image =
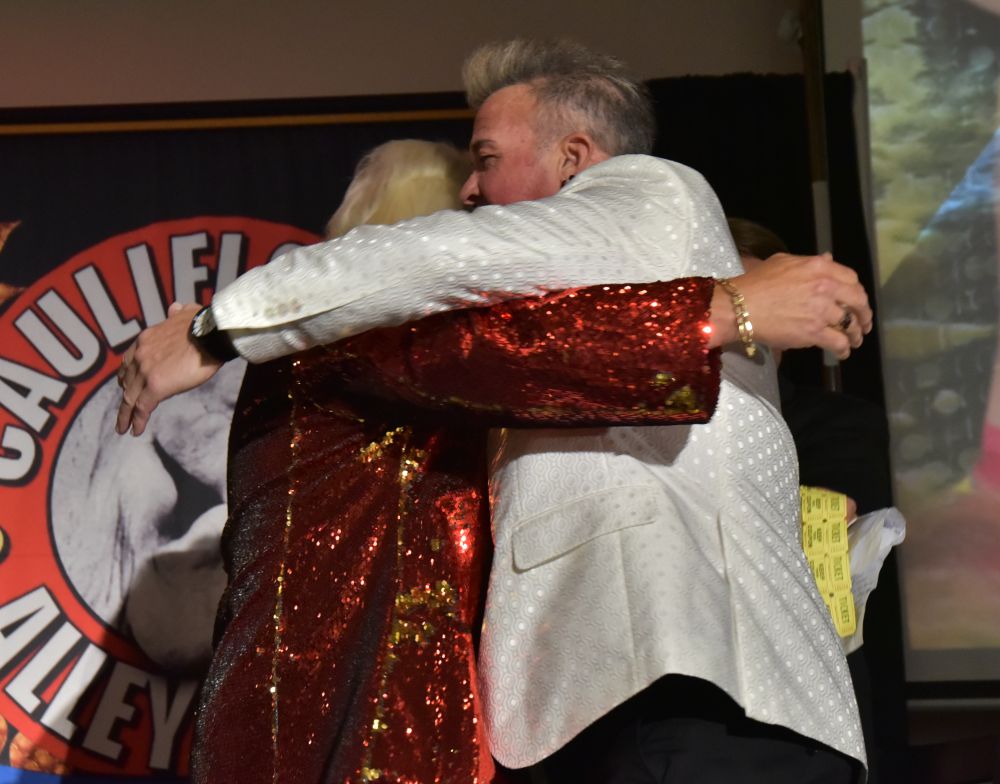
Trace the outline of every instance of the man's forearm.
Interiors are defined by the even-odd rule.
[[[445,212],[392,226],[364,226],[334,241],[297,250],[247,274],[216,294],[212,307],[218,325],[229,331],[239,352],[251,361],[261,361],[320,344],[328,344],[374,328],[399,325],[437,312],[492,304],[515,297],[533,296],[570,287],[672,278],[671,270],[685,270],[693,223],[726,231],[721,216],[693,214],[696,199],[687,192],[693,187],[675,165],[643,157],[641,167],[616,164],[623,171],[606,179],[583,174],[556,196],[540,201],[480,208],[471,213]],[[734,251],[730,248],[733,271],[740,271]],[[620,184],[626,170],[632,183],[628,188]]]

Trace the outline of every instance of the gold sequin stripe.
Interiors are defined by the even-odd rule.
[[[408,441],[413,432],[408,428],[399,428],[388,433],[380,445],[372,444],[361,454],[366,463],[372,459],[371,449],[376,448],[376,455],[381,456],[381,445],[391,441],[396,434],[402,436],[402,443],[398,476],[399,494],[396,534],[396,563],[397,585],[401,592],[401,579],[406,551],[405,536],[405,521],[411,510],[410,490],[422,463],[427,456],[425,451],[408,447]],[[398,660],[397,645],[407,637],[402,631],[408,622],[400,617],[400,598],[406,594],[398,593],[393,608],[390,633],[372,726],[372,737],[366,745],[365,759],[360,770],[361,781],[368,782],[380,780],[386,771],[372,766],[375,745],[378,735],[387,730],[385,700],[389,678]]]
[[[282,549],[277,581],[273,619],[273,642],[269,690],[271,695],[272,711],[272,783],[279,784],[279,733],[280,727],[279,698],[280,676],[279,670],[282,642],[284,580],[290,546],[290,537],[293,518],[293,507],[295,492],[294,478],[299,458],[301,434],[298,422],[299,408],[297,390],[299,381],[298,372],[300,360],[294,360],[291,364],[292,379],[288,386],[287,396],[290,402],[289,424],[292,435],[289,444],[290,455],[288,496],[286,506],[285,523],[282,535]]]

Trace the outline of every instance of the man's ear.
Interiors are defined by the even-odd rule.
[[[599,149],[590,136],[582,131],[566,135],[560,142],[559,175],[563,184],[577,174],[608,156],[599,153]]]

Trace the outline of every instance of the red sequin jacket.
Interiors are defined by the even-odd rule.
[[[372,331],[333,346],[250,368],[236,409],[230,447],[230,516],[223,542],[230,582],[220,609],[217,650],[201,697],[193,762],[195,782],[284,782],[498,782],[481,723],[475,674],[475,639],[490,548],[486,497],[486,434],[488,426],[580,426],[708,421],[719,389],[719,352],[707,350],[705,330],[713,283],[707,278],[631,286],[598,286],[473,310],[440,314],[403,327]]]

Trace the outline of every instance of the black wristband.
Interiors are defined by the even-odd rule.
[[[217,328],[210,305],[199,311],[192,320],[189,335],[193,342],[206,354],[217,361],[224,363],[239,356],[227,331]]]

